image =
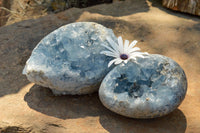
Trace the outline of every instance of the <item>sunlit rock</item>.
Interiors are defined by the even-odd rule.
[[[191,14],[200,16],[200,0],[162,0],[162,4],[163,6],[176,11],[180,11],[182,12],[189,13]]]

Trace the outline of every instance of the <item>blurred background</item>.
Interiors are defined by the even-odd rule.
[[[114,1],[112,0],[0,0],[0,26],[2,26],[6,24],[10,24],[23,20],[32,18],[36,18],[52,13],[57,13],[64,10],[74,7],[80,8],[84,8],[90,6],[105,3],[111,3]]]

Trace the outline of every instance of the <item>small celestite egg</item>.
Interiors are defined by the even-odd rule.
[[[133,118],[153,118],[162,116],[167,114],[171,112],[179,106],[183,100],[186,94],[187,86],[187,82],[185,74],[181,67],[177,63],[171,59],[167,57],[160,55],[155,55],[149,54],[143,58],[137,57],[137,60],[131,60],[126,64],[121,64],[117,66],[109,72],[102,82],[99,91],[99,96],[102,103],[106,107],[112,111],[117,113],[121,115]]]

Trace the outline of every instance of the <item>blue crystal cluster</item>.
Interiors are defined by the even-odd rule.
[[[167,114],[177,108],[184,98],[186,93],[187,87],[187,81],[184,72],[180,66],[176,62],[171,59],[161,55],[150,55],[143,58],[138,58],[137,56],[137,61],[130,61],[125,65],[122,64],[117,66],[112,70],[108,74],[103,80],[99,90],[99,95],[102,102],[107,108],[119,114],[130,117],[135,118],[153,118],[162,116]]]
[[[100,45],[102,43],[106,45],[109,45],[107,41],[106,42],[106,37],[110,36],[113,40],[117,40],[112,30],[105,27],[96,23],[90,22],[79,22],[66,25],[54,31],[48,35],[43,39],[39,43],[33,51],[31,56],[28,60],[25,67],[23,72],[27,77],[30,81],[43,86],[51,88],[55,94],[85,94],[97,91],[101,81],[107,73],[111,70],[107,66],[111,58],[107,56],[100,54],[101,51],[106,49]]]

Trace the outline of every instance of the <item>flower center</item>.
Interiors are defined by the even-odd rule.
[[[126,54],[121,54],[120,57],[123,61],[124,60],[128,59],[128,55]]]

